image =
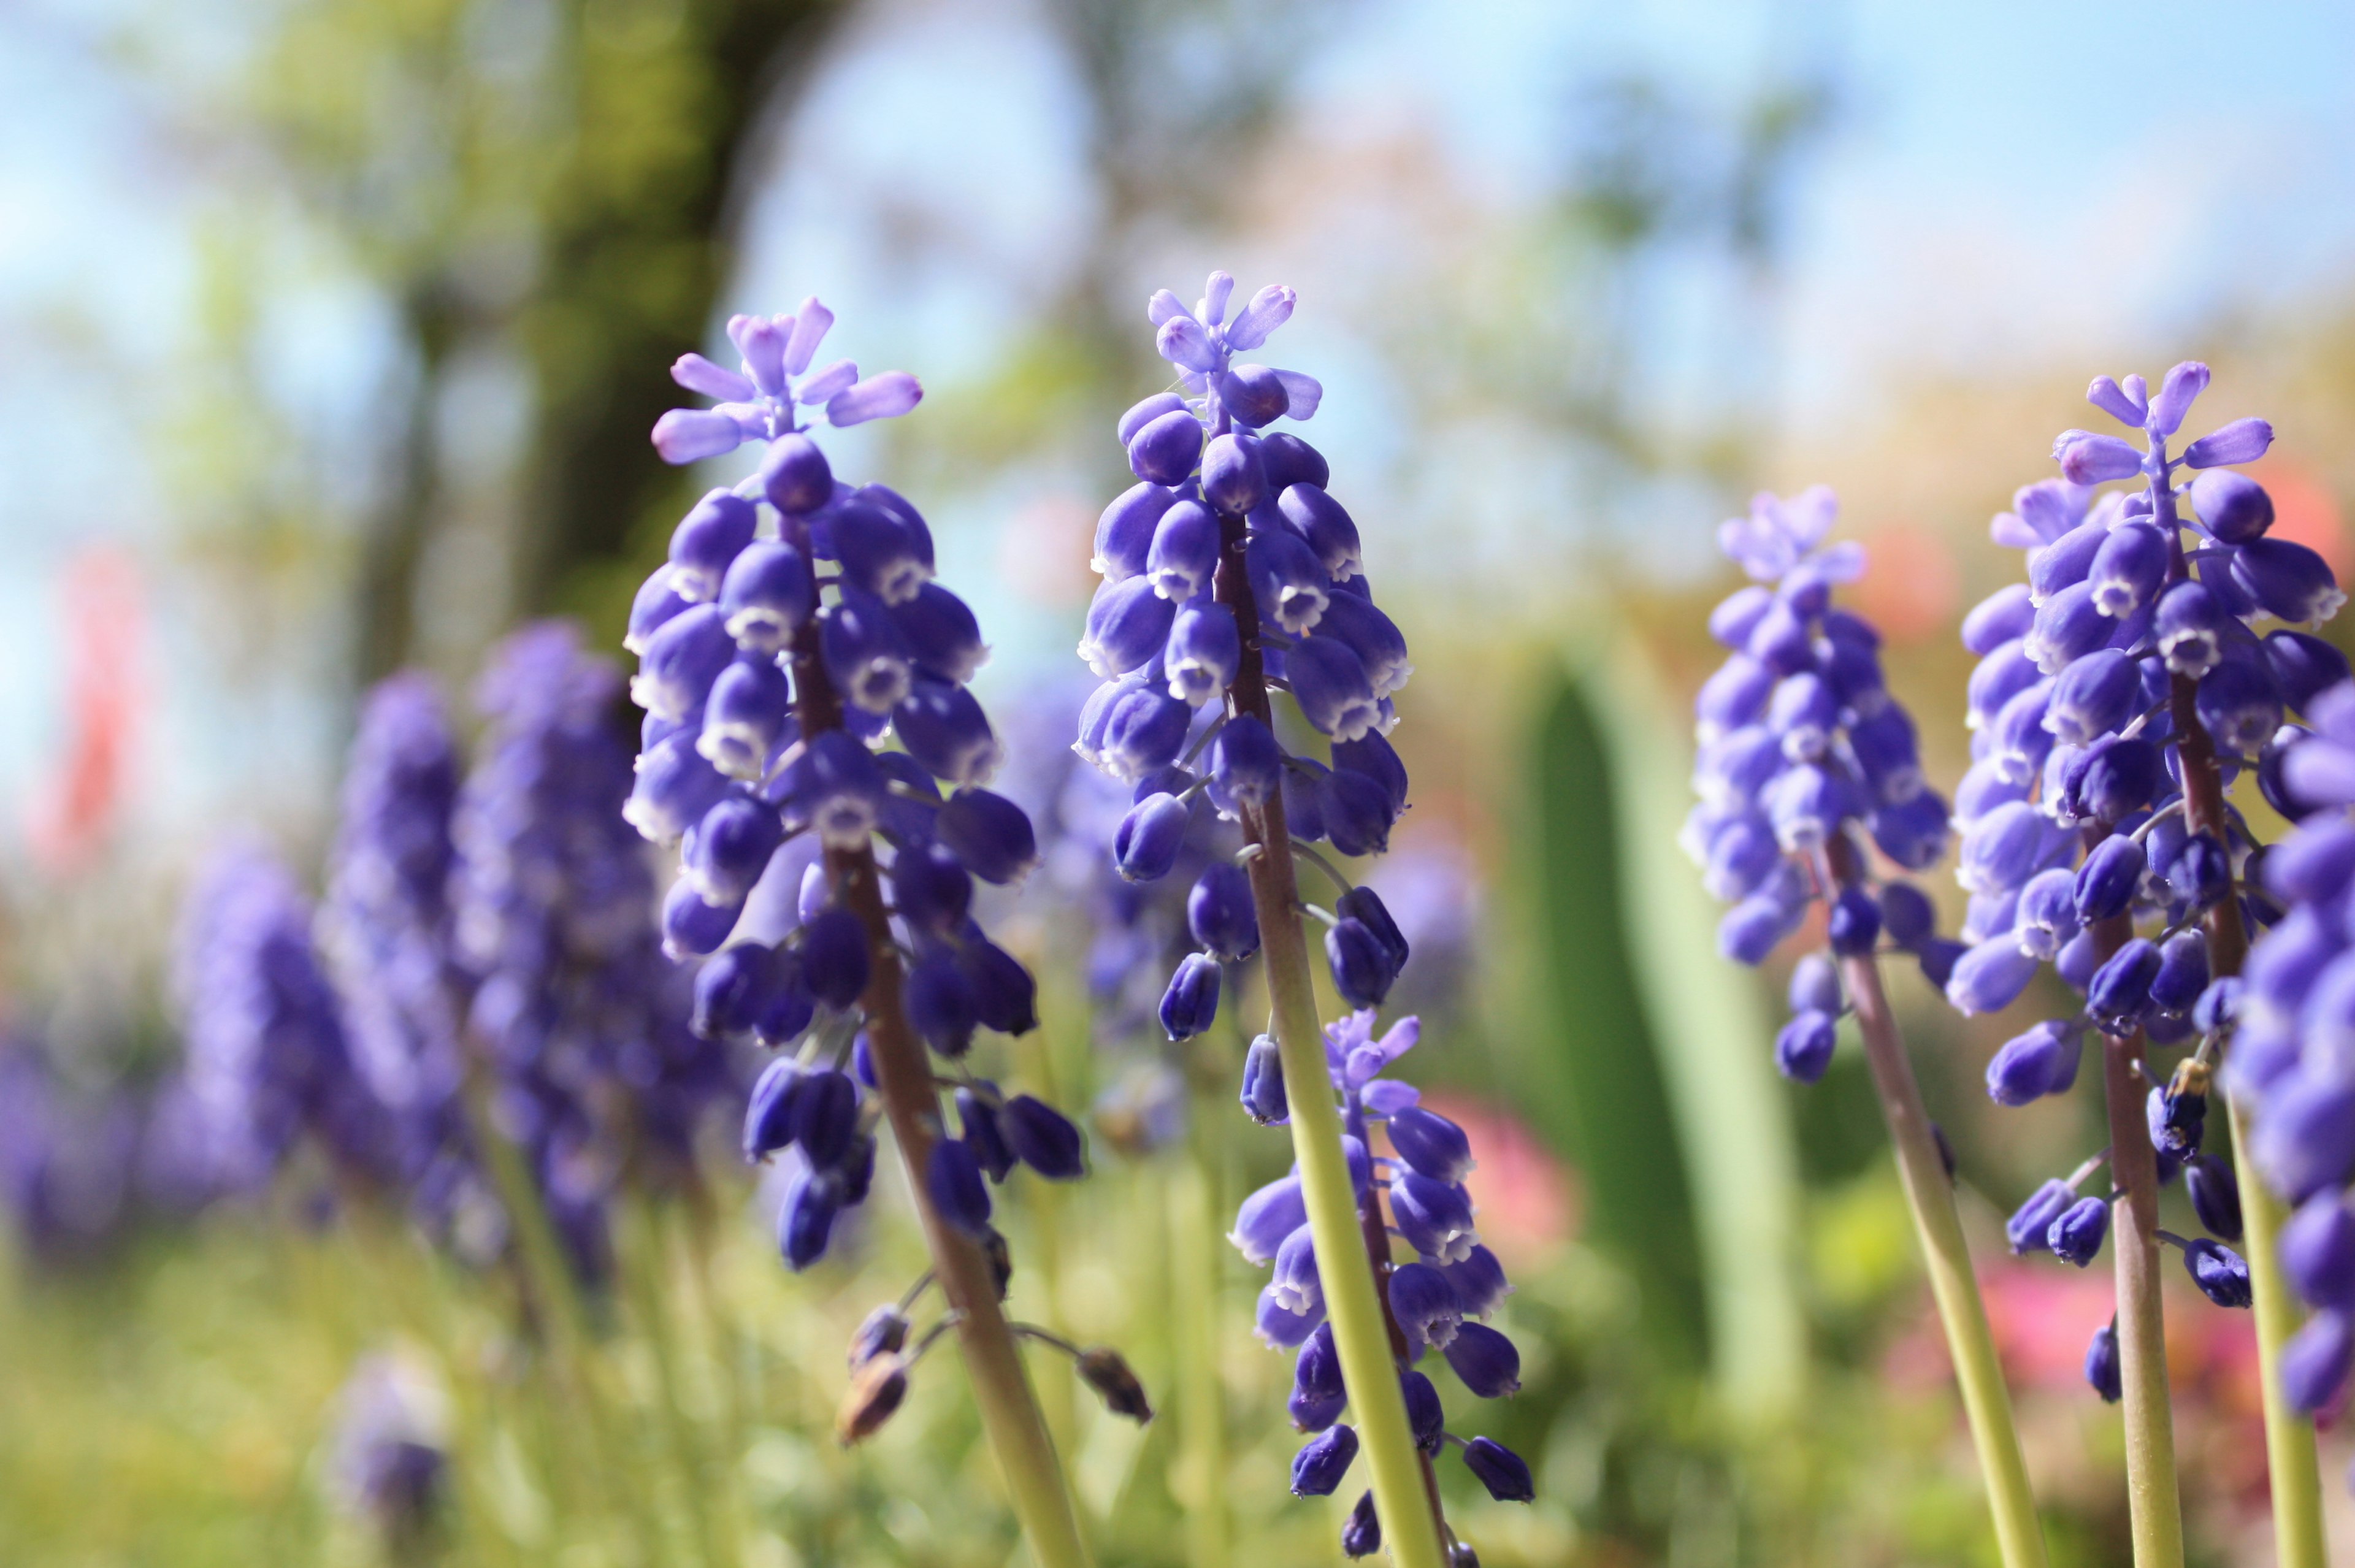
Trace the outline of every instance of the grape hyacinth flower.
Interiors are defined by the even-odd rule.
[[[2224,1076],[2235,1103],[2249,1105],[2250,1153],[2264,1187],[2294,1208],[2278,1231],[2275,1252],[2279,1271],[2311,1314],[2284,1343],[2270,1371],[2291,1407],[2310,1413],[2332,1408],[2345,1392],[2355,1348],[2355,1216],[2349,1207],[2350,1179],[2355,1177],[2355,1073],[2350,1073],[2346,976],[2355,965],[2346,912],[2349,889],[2355,886],[2355,826],[2347,808],[2355,805],[2355,682],[2339,681],[2304,704],[2310,731],[2284,739],[2278,772],[2268,795],[2297,826],[2264,856],[2262,890],[2285,913],[2253,946],[2243,981],[2229,1008],[2232,1048]]]
[[[2093,1035],[2108,1105],[2110,1147],[2064,1185],[2072,1190],[2106,1158],[2115,1192],[2091,1195],[2042,1226],[2044,1191],[2014,1217],[2015,1251],[2051,1249],[2083,1267],[2101,1240],[2094,1206],[2113,1206],[2119,1310],[2098,1389],[2123,1388],[2137,1562],[2180,1556],[2158,1276],[2159,1243],[2176,1244],[2201,1291],[2222,1306],[2257,1305],[2277,1538],[2283,1562],[2320,1562],[2311,1432],[2277,1395],[2289,1311],[2272,1258],[2278,1211],[2249,1174],[2200,1153],[2207,1109],[2240,1013],[2247,936],[2284,916],[2258,866],[2273,862],[2227,795],[2244,772],[2279,810],[2301,815],[2296,752],[2310,735],[2292,716],[2313,711],[2349,670],[2344,656],[2304,630],[2343,602],[2328,564],[2307,547],[2269,535],[2274,508],[2263,487],[2232,467],[2264,455],[2273,428],[2260,419],[2236,420],[2170,453],[2169,444],[2210,379],[2207,366],[2185,361],[2153,389],[2139,377],[2094,379],[2087,401],[2142,435],[2143,443],[2073,429],[2054,443],[2060,475],[2024,487],[1991,527],[1996,543],[2026,551],[2027,581],[1998,591],[1965,618],[1962,639],[1980,662],[1969,683],[1973,766],[1955,795],[1971,948],[1955,964],[1945,994],[1966,1015],[2005,1008],[2049,963],[2083,1005],[2015,1037],[1987,1067],[1989,1094],[2007,1105],[2067,1092],[2076,1083],[2083,1037]],[[2273,949],[2296,976],[2230,1057],[2235,1161],[2264,1147],[2241,1126],[2242,1105],[2297,1054],[2294,998],[2320,954],[2311,911]],[[2248,1229],[2248,1258],[2209,1238],[2184,1241],[2158,1228],[2158,1194],[2182,1171],[2200,1224],[2228,1241]]]
[[[664,459],[680,464],[765,442],[757,474],[736,488],[712,490],[687,514],[634,607],[627,645],[641,659],[631,694],[647,714],[627,819],[649,838],[679,846],[680,876],[664,901],[665,937],[674,954],[705,956],[695,981],[694,1025],[700,1035],[752,1038],[778,1053],[754,1088],[744,1125],[747,1157],[777,1160],[786,1173],[778,1238],[788,1266],[801,1270],[825,1255],[838,1217],[868,1196],[880,1124],[888,1121],[919,1204],[938,1283],[1026,1534],[1045,1568],[1083,1562],[1075,1512],[1001,1303],[1009,1265],[988,1188],[1019,1163],[1054,1180],[1082,1174],[1079,1130],[1045,1104],[974,1076],[964,1064],[979,1031],[1020,1035],[1037,1025],[1032,978],[973,918],[974,883],[1018,880],[1037,859],[1033,827],[1019,807],[986,789],[1002,747],[965,683],[986,654],[973,612],[935,581],[931,531],[914,506],[884,485],[841,483],[796,411],[821,407],[835,426],[908,413],[922,397],[915,379],[897,370],[860,379],[848,361],[808,369],[833,315],[813,298],[792,316],[732,318],[741,374],[689,354],[673,368],[681,386],[722,400],[718,409],[666,413],[653,435]],[[863,1433],[894,1406],[904,1367],[886,1364],[853,1387],[862,1413],[843,1430]],[[954,1138],[941,1104],[940,1073],[955,1074],[962,1127]]]
[[[1788,982],[1790,1018],[1774,1043],[1777,1069],[1800,1083],[1820,1080],[1837,1051],[1838,1019],[1853,1013],[1927,1263],[2007,1564],[2041,1564],[2044,1548],[2006,1389],[1955,1210],[1952,1174],[1938,1131],[1929,1121],[1880,979],[1878,953],[1909,954],[1934,984],[1963,984],[1969,955],[1935,931],[1933,905],[1912,882],[1876,873],[1868,843],[1901,872],[1926,870],[1945,850],[1948,806],[1923,777],[1913,722],[1883,682],[1876,629],[1833,601],[1834,589],[1862,575],[1865,552],[1853,541],[1826,544],[1838,507],[1833,492],[1820,485],[1789,499],[1760,494],[1747,515],[1721,524],[1719,546],[1753,581],[1713,609],[1708,630],[1730,653],[1697,695],[1697,795],[1682,837],[1710,892],[1732,905],[1718,928],[1721,955],[1757,966],[1823,903],[1827,950],[1800,957]]]
[[[379,1104],[357,1070],[338,1000],[324,971],[314,938],[312,908],[285,866],[254,845],[240,843],[223,848],[203,872],[183,912],[175,985],[185,1018],[190,1090],[202,1115],[214,1167],[224,1185],[251,1189],[269,1181],[306,1139],[325,1154],[337,1179],[372,1188],[392,1175],[392,1151]]]
[[[1455,1543],[1426,1482],[1432,1434],[1410,1424],[1410,1406],[1428,1408],[1392,1347],[1445,1346],[1465,1312],[1441,1266],[1479,1268],[1468,1203],[1456,1182],[1386,1162],[1380,1183],[1365,1142],[1369,1115],[1409,1108],[1404,1097],[1370,1107],[1357,1094],[1387,1063],[1369,1025],[1409,956],[1405,939],[1380,899],[1308,847],[1322,840],[1345,858],[1380,854],[1407,800],[1408,775],[1387,739],[1412,668],[1403,635],[1373,601],[1357,524],[1332,494],[1325,457],[1276,421],[1313,417],[1323,391],[1310,376],[1245,360],[1295,310],[1293,291],[1271,284],[1233,310],[1233,278],[1215,272],[1192,309],[1167,290],[1153,294],[1146,312],[1176,383],[1124,413],[1116,429],[1136,481],[1102,513],[1092,563],[1102,578],[1078,652],[1103,682],[1080,714],[1075,752],[1130,788],[1130,804],[1107,845],[1122,876],[1148,883],[1170,875],[1198,816],[1233,825],[1236,848],[1195,869],[1186,908],[1193,950],[1181,956],[1156,1011],[1173,1041],[1209,1030],[1255,950],[1272,1004],[1272,1029],[1245,1067],[1244,1108],[1255,1120],[1288,1125],[1298,1164],[1289,1188],[1247,1204],[1235,1235],[1248,1256],[1278,1268],[1257,1315],[1263,1339],[1307,1356],[1316,1387],[1295,1390],[1294,1413],[1321,1434],[1295,1473],[1302,1490],[1332,1490],[1362,1449],[1374,1484],[1344,1541],[1354,1552],[1379,1534],[1404,1568],[1439,1568]],[[1352,1018],[1337,1037],[1318,1028],[1302,912],[1324,925],[1326,965]],[[1392,1271],[1382,1192],[1418,1251],[1434,1260]],[[1270,693],[1284,692],[1322,756],[1285,743]],[[1295,864],[1306,859],[1337,890],[1330,909],[1302,902]],[[1485,1340],[1486,1354],[1466,1380],[1501,1390],[1515,1380]]]
[[[394,1356],[378,1353],[363,1357],[340,1392],[338,1420],[332,1439],[332,1479],[336,1503],[378,1533],[393,1561],[415,1560],[437,1528],[448,1488],[448,1462],[443,1428],[447,1422],[441,1392],[422,1372]]]

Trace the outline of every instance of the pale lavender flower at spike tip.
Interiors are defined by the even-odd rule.
[[[803,429],[798,410],[816,406],[836,428],[911,413],[922,397],[917,379],[896,369],[859,379],[855,364],[843,359],[811,372],[810,360],[836,318],[813,297],[794,315],[731,317],[727,333],[743,359],[740,370],[733,372],[698,354],[686,354],[673,366],[672,377],[683,389],[719,400],[709,410],[677,409],[662,415],[653,432],[654,445],[666,462],[682,464],[725,454],[751,441],[772,442]]]
[[[2274,436],[2264,420],[2240,419],[2169,451],[2210,379],[2207,366],[2184,362],[2154,390],[2138,377],[2095,379],[2087,400],[2138,438],[2072,429],[2052,446],[2061,475],[2023,486],[1990,529],[1996,543],[2026,550],[2026,582],[2002,589],[1966,616],[1962,640],[1981,663],[1972,680],[1974,777],[1957,797],[1964,882],[1987,917],[1945,990],[1966,1013],[2007,1006],[2048,962],[2085,1001],[2082,1013],[2041,1022],[2001,1049],[1986,1072],[1991,1097],[2016,1105],[2072,1087],[2085,1030],[2143,1035],[2151,1048],[2151,1125],[2163,1181],[2185,1170],[2196,1213],[2216,1233],[2239,1233],[2241,1205],[2227,1166],[2200,1151],[2209,1066],[2232,1043],[2223,1072],[2255,1107],[2255,1161],[2292,1199],[2338,1191],[2355,1169],[2349,1111],[2325,1068],[2307,1063],[2314,1031],[2291,1028],[2323,967],[2345,945],[2339,905],[2355,859],[2335,850],[2344,805],[2355,799],[2355,687],[2329,645],[2267,622],[2318,622],[2343,602],[2328,567],[2309,549],[2269,536],[2275,508],[2260,485],[2229,466],[2262,458]],[[2186,681],[2228,789],[2250,757],[2265,799],[2303,826],[2265,855],[2237,814],[2226,837],[2186,830],[2173,684]],[[2048,1183],[2014,1219],[2015,1248],[2051,1251],[2082,1264],[2099,1243],[2105,1215],[2062,1183]],[[2243,929],[2261,933],[2243,979],[2213,976],[2200,914],[2236,898]],[[2212,1300],[2245,1305],[2248,1270],[2230,1250],[2205,1239],[2184,1243],[2186,1266]],[[2320,1334],[2301,1367],[2306,1395],[2343,1376],[2338,1346]],[[2088,1356],[2088,1378],[2106,1399],[2117,1398],[2117,1337],[2107,1329]],[[2092,925],[2123,917],[2141,932],[2102,962]]]

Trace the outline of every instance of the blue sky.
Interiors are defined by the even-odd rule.
[[[1838,123],[1798,190],[1776,347],[1785,421],[1819,431],[1868,417],[1896,379],[1924,369],[1972,375],[2065,353],[2161,356],[2179,336],[2227,308],[2274,307],[2347,285],[2355,230],[2355,8],[2316,3],[2256,7],[1727,4],[1577,5],[1520,0],[1459,5],[1386,0],[1359,6],[1304,70],[1297,122],[1341,138],[1389,125],[1419,126],[1474,203],[1504,215],[1542,197],[1553,171],[1564,82],[1631,70],[1657,73],[1693,102],[1728,112],[1763,78],[1828,69],[1843,92]],[[20,801],[59,731],[53,574],[69,551],[95,538],[123,540],[150,563],[160,747],[191,781],[157,809],[184,823],[230,799],[315,791],[332,724],[298,671],[227,673],[200,624],[238,606],[186,603],[167,550],[177,519],[148,422],[196,341],[195,246],[211,192],[165,128],[172,108],[101,47],[86,5],[38,0],[0,10],[0,802]],[[1093,212],[1082,155],[1084,100],[1024,0],[875,0],[845,34],[761,200],[737,298],[781,309],[815,287],[844,310],[847,351],[951,380],[981,365],[1025,313],[1053,308],[1059,262]],[[272,372],[334,395],[339,366],[370,361],[369,317],[298,255],[300,319]],[[878,192],[906,209],[951,216],[971,247],[962,265],[895,273],[877,237]],[[1670,290],[1656,368],[1669,387],[1707,375],[1710,320]],[[246,11],[217,0],[175,31],[232,38]],[[1339,409],[1362,353],[1323,344]],[[987,546],[976,541],[950,570],[986,579]],[[1021,505],[1002,490],[966,502],[975,510]],[[0,861],[18,827],[0,814]]]

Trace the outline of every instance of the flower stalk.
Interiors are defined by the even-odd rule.
[[[2277,1240],[2286,1211],[2254,1165],[2246,1107],[2228,1088],[2225,1094],[2251,1283],[2259,1357],[2260,1388],[2277,1563],[2284,1568],[2324,1568],[2327,1561],[2315,1434],[2311,1419],[2290,1405],[2279,1374],[2283,1348],[2298,1328],[2299,1312],[2277,1256]],[[2170,679],[2170,698],[2182,746],[2187,828],[2228,842],[2230,827],[2215,746],[2196,715],[2196,682],[2179,673]],[[2225,898],[2210,909],[2205,921],[2211,973],[2218,978],[2240,976],[2250,946],[2238,898]],[[2163,483],[2153,486],[2154,496],[2171,519],[2174,498]]]
[[[1872,954],[1842,957],[1841,976],[1853,1004],[1869,1068],[1886,1125],[1953,1362],[1985,1485],[1999,1551],[2006,1568],[2040,1568],[2046,1561],[2044,1542],[2009,1399],[1955,1201],[1953,1187]],[[1846,841],[1834,840],[1830,862],[1835,877],[1849,870]]]
[[[1089,1568],[1090,1557],[1055,1445],[1000,1302],[993,1267],[983,1249],[954,1226],[935,1204],[925,1174],[934,1144],[944,1136],[934,1077],[925,1046],[914,1034],[904,1009],[902,970],[872,848],[864,843],[857,848],[827,848],[825,863],[839,896],[867,931],[871,969],[861,1002],[876,1082],[947,1309],[955,1316],[957,1339],[985,1431],[1007,1483],[1010,1501],[1039,1568]],[[792,645],[796,707],[804,735],[815,735],[841,725],[841,705],[820,652],[818,622],[813,617],[798,629]]]
[[[1281,794],[1241,813],[1245,839],[1259,851],[1247,857],[1246,869],[1259,925],[1275,1040],[1289,1095],[1290,1128],[1325,1299],[1364,1453],[1372,1470],[1372,1492],[1386,1543],[1398,1568],[1444,1568],[1447,1559],[1423,1462],[1408,1425],[1389,1322],[1367,1248],[1358,1200],[1343,1151],[1340,1116],[1331,1093],[1318,1089],[1329,1077],[1302,923],[1297,879]],[[1231,711],[1272,721],[1260,645],[1258,607],[1244,571],[1245,535],[1241,518],[1221,517],[1221,553],[1214,584],[1215,599],[1233,610],[1241,635],[1241,660],[1228,694]]]

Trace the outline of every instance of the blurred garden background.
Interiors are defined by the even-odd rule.
[[[2355,15],[2319,0],[2227,16],[2211,7],[1259,0],[18,0],[0,7],[0,1531],[8,1564],[441,1562],[999,1564],[1021,1552],[955,1379],[930,1379],[877,1440],[845,1452],[829,1433],[849,1329],[922,1267],[909,1227],[887,1221],[802,1277],[777,1268],[761,1193],[719,1129],[701,1182],[621,1216],[624,1284],[591,1325],[612,1444],[585,1472],[530,1414],[534,1367],[493,1280],[320,1189],[220,1201],[173,1165],[176,911],[210,849],[258,838],[318,885],[360,694],[397,668],[427,670],[461,716],[492,645],[527,619],[563,615],[616,660],[630,597],[706,475],[663,468],[645,442],[678,353],[714,349],[730,313],[831,304],[847,355],[923,379],[917,414],[834,439],[835,460],[914,496],[996,649],[976,684],[1014,752],[1004,789],[1051,816],[1065,781],[1095,512],[1122,484],[1112,421],[1167,377],[1148,355],[1143,301],[1218,268],[1300,292],[1284,355],[1327,386],[1314,431],[1419,667],[1396,735],[1419,801],[1367,877],[1409,926],[1432,1097],[1477,1132],[1482,1233],[1512,1270],[1526,1387],[1499,1423],[1539,1477],[1535,1505],[1461,1504],[1492,1564],[1870,1563],[1992,1562],[1984,1507],[1880,1123],[1852,1044],[1812,1090],[1773,1073],[1774,985],[1715,959],[1711,908],[1677,847],[1707,607],[1732,583],[1712,531],[1754,491],[1831,483],[1872,564],[1859,590],[1942,789],[1966,766],[1960,612],[2017,571],[1985,528],[2082,412],[2088,378],[2210,360],[2218,418],[2266,413],[2280,437],[2259,468],[2288,536],[2355,571]],[[1047,1028],[1003,1051],[1090,1115],[1092,1179],[1010,1205],[1018,1307],[1128,1351],[1166,1417],[1140,1430],[1036,1367],[1107,1563],[1323,1563],[1346,1501],[1287,1495],[1286,1362],[1249,1338],[1255,1275],[1216,1237],[1284,1151],[1232,1106],[1242,1041],[1223,1029],[1172,1053],[1104,950],[1094,865],[1071,848],[1005,902],[1007,942],[1039,969]],[[1931,1108],[1949,1135],[2056,1562],[2125,1560],[2118,1417],[2082,1385],[2083,1346],[2111,1308],[2107,1275],[2003,1257],[2000,1216],[2095,1133],[2089,1096],[1997,1117],[1978,1085],[2010,1018],[1961,1021],[1910,975],[1894,981]],[[2248,1322],[2187,1310],[2173,1350],[2195,1560],[2270,1562]],[[374,1399],[460,1456],[432,1526],[389,1534],[357,1499],[348,1433]],[[2355,1506],[2330,1486],[2335,1551],[2355,1563]]]

